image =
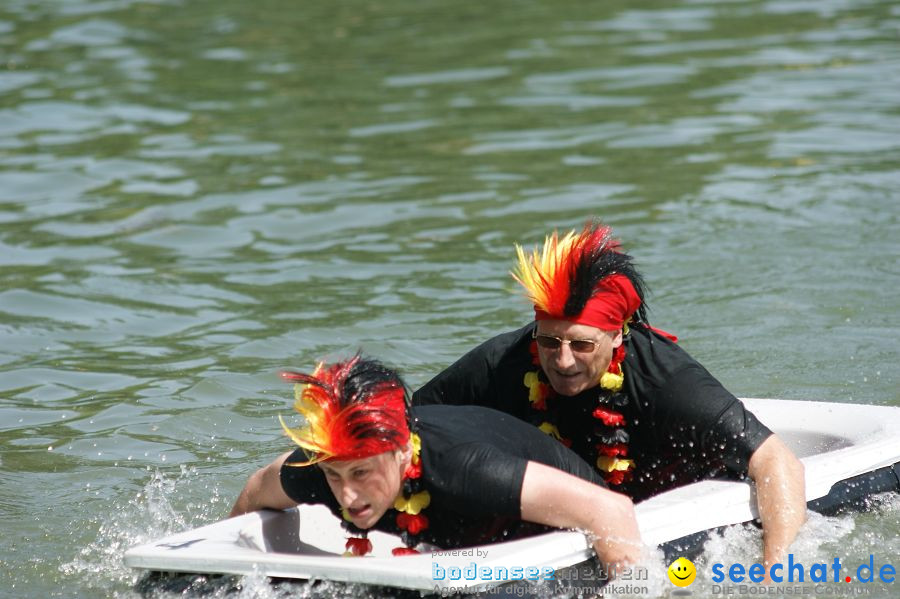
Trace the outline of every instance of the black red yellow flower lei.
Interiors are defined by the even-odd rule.
[[[415,554],[419,553],[413,548],[420,542],[420,533],[429,527],[428,518],[422,512],[430,503],[430,493],[422,487],[422,467],[420,458],[421,448],[421,438],[415,433],[411,433],[410,438],[412,453],[410,463],[404,473],[401,492],[395,500],[394,509],[398,512],[394,521],[401,532],[401,537],[406,547],[399,547],[392,550],[394,556]],[[344,509],[344,527],[361,536],[347,538],[345,556],[364,556],[372,551],[372,543],[367,537],[367,531],[358,529],[350,523],[349,516]]]
[[[619,485],[632,479],[635,464],[633,460],[627,458],[629,436],[625,429],[626,421],[624,415],[615,408],[620,407],[627,402],[627,397],[621,392],[624,382],[622,366],[626,352],[624,343],[614,350],[610,365],[600,379],[601,390],[598,394],[598,404],[591,414],[597,421],[592,438],[593,459],[596,467],[608,484]],[[557,394],[546,381],[546,376],[540,367],[536,342],[532,341],[529,348],[532,356],[532,361],[539,369],[525,373],[523,382],[529,391],[529,400],[535,413],[534,423],[544,432],[552,436],[568,447],[572,446],[572,440],[561,433],[557,425],[548,419],[548,404],[558,399]]]

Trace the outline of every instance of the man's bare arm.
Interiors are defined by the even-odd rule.
[[[803,465],[788,447],[776,435],[772,435],[763,442],[751,456],[748,473],[756,485],[758,512],[763,527],[764,553],[764,565],[767,572],[771,565],[782,561],[788,548],[795,538],[806,517],[805,478]]]
[[[284,509],[298,505],[283,490],[280,479],[280,471],[283,464],[292,453],[288,452],[280,456],[270,464],[255,472],[248,480],[238,497],[230,513],[230,517],[236,516],[261,509]]]
[[[602,562],[622,566],[636,563],[641,559],[642,545],[632,501],[626,496],[601,487],[557,469],[535,462],[528,462],[521,491],[521,519],[554,527],[578,529],[592,534],[594,549]]]

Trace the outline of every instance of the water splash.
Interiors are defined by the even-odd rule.
[[[198,477],[196,469],[182,466],[179,473],[173,477],[157,470],[152,473],[150,479],[138,493],[124,505],[114,505],[105,513],[93,520],[97,530],[96,538],[84,546],[73,560],[60,566],[60,571],[68,577],[77,577],[84,586],[108,590],[112,587],[132,586],[137,579],[135,571],[124,566],[123,557],[126,550],[136,545],[148,542],[156,538],[184,530],[199,520],[209,519],[209,510],[217,502],[211,501],[208,508],[193,512],[190,521],[172,503],[179,495],[178,489],[190,486]]]
[[[865,563],[871,553],[885,561],[900,553],[900,538],[885,535],[884,530],[895,530],[900,524],[900,493],[886,493],[869,497],[864,511],[828,516],[808,511],[808,519],[790,549],[797,562],[809,564],[816,563],[830,563],[838,556],[844,564]],[[750,564],[762,562],[762,535],[760,529],[752,525],[731,526],[711,535],[700,555],[692,559],[697,569],[697,580],[692,586],[695,597],[699,589],[709,589],[713,583],[710,578],[711,566],[715,563],[731,564],[736,563]],[[603,596],[627,599],[640,596],[664,598],[681,596],[685,592],[671,585],[666,575],[667,564],[661,551],[651,553],[643,565],[648,571],[647,580],[639,583],[647,587],[647,592],[640,595],[625,593],[607,593]],[[871,588],[870,597],[891,597],[890,593],[881,595],[879,589]],[[567,595],[555,595],[561,599]]]
[[[74,559],[60,566],[59,571],[69,578],[74,578],[76,587],[100,589],[104,595],[122,599],[142,598],[168,599],[191,597],[242,599],[262,599],[313,598],[344,599],[387,596],[381,591],[360,586],[323,581],[274,583],[261,572],[245,576],[225,576],[145,574],[125,566],[123,556],[129,548],[223,518],[223,502],[215,485],[208,485],[195,467],[181,466],[180,471],[173,475],[155,470],[139,492],[123,506],[112,506],[97,524],[97,536],[82,548]],[[191,495],[198,495],[199,500],[191,501]]]
[[[397,597],[397,591],[390,589],[382,589],[358,585],[325,581],[284,581],[274,582],[264,574],[258,572],[247,576],[209,577],[197,575],[182,575],[169,579],[158,579],[139,585],[142,599],[174,599],[188,597],[202,597],[207,599],[381,599]]]
[[[175,477],[155,471],[141,491],[118,512],[109,516],[100,526],[95,540],[84,547],[76,558],[59,568],[65,575],[79,577],[82,586],[105,589],[105,593],[118,599],[196,597],[215,599],[256,599],[319,598],[336,599],[393,597],[397,594],[390,590],[324,581],[274,583],[262,573],[231,577],[181,576],[151,579],[124,567],[122,557],[127,548],[215,520],[222,515],[217,492],[208,501],[196,503],[181,511],[172,502],[196,486],[200,477],[195,468],[183,467]],[[889,493],[869,498],[868,511],[827,517],[810,511],[806,523],[791,548],[796,560],[807,563],[831,561],[836,554],[848,563],[858,561],[874,551],[886,555],[897,555],[900,539],[883,539],[881,525],[887,520],[893,528],[900,524],[900,495]],[[710,588],[709,574],[712,563],[755,563],[761,560],[761,531],[753,525],[731,527],[711,536],[694,562],[698,570],[697,588]],[[639,593],[606,591],[606,596],[627,599],[634,597],[673,597],[676,590],[668,581],[664,554],[656,549],[648,551],[642,567],[646,569],[645,579],[629,582]],[[571,592],[548,586],[530,591],[562,599],[574,596]],[[625,581],[618,581],[618,589],[625,588]]]
[[[667,565],[663,550],[646,548],[645,557],[640,565],[635,567],[635,573],[640,572],[640,575],[635,575],[629,580],[614,581],[604,592],[604,597],[623,599],[654,597],[663,597],[671,584],[667,576]]]
[[[884,536],[884,531],[894,529],[900,521],[900,495],[893,493],[886,493],[869,497],[864,511],[827,516],[811,511],[806,514],[808,518],[789,550],[795,562],[807,564],[822,563],[830,564],[837,556],[842,564],[851,565],[862,563],[872,554],[883,559],[890,559],[900,551],[900,540]],[[698,572],[696,584],[700,582],[700,588],[709,588],[711,567],[715,563],[729,564],[738,563],[749,564],[762,562],[762,536],[760,528],[750,525],[729,527],[719,534],[713,534],[704,546],[703,553],[694,561]],[[881,596],[871,587],[869,597]]]

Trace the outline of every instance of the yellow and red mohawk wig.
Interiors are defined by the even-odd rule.
[[[572,230],[560,238],[556,231],[546,237],[542,248],[529,254],[520,245],[516,244],[518,263],[511,276],[524,287],[527,297],[534,303],[536,320],[550,319],[565,320],[610,331],[619,330],[635,313],[640,321],[646,320],[643,298],[643,280],[633,266],[631,257],[621,251],[620,243],[611,237],[611,229],[595,221],[589,221],[580,233]]]
[[[398,374],[377,361],[357,355],[350,359],[329,365],[320,362],[312,375],[293,372],[282,372],[282,378],[296,383],[294,409],[305,418],[305,425],[290,429],[280,417],[282,426],[288,436],[308,454],[307,462],[292,462],[290,466],[306,466],[325,460],[348,460],[365,458],[402,447],[408,442],[410,435],[407,419],[408,396],[406,388]]]

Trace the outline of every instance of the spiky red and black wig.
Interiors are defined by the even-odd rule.
[[[313,374],[282,372],[282,378],[296,383],[294,408],[305,418],[305,425],[291,429],[282,421],[282,426],[289,437],[307,452],[309,461],[290,465],[303,466],[330,459],[339,460],[361,459],[399,448],[408,442],[410,434],[407,419],[408,395],[406,387],[398,374],[377,361],[356,355],[351,359],[329,365],[320,362]]]
[[[525,288],[527,295],[535,307],[536,319],[559,319],[592,326],[605,330],[618,330],[632,317],[639,321],[646,322],[643,279],[634,267],[632,258],[621,250],[620,243],[611,237],[611,229],[595,221],[589,221],[581,232],[571,231],[560,239],[556,231],[547,237],[540,252],[536,249],[529,255],[517,244],[518,265],[511,275]]]

